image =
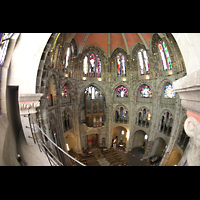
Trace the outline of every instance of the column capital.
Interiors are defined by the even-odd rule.
[[[40,98],[44,95],[42,93],[38,93],[36,94],[23,94],[19,95],[19,104],[20,114],[22,115],[30,113],[34,113],[38,112],[36,110],[37,107],[40,107],[40,101],[39,103]]]

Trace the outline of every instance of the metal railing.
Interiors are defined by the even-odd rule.
[[[40,138],[38,138],[38,136],[36,132],[35,127],[37,127],[39,131],[42,135],[40,136],[43,136],[47,138],[49,142],[53,145],[59,150],[65,154],[67,156],[82,166],[87,166],[76,159],[66,152],[53,141],[52,140],[48,135],[43,132],[43,131],[33,119],[33,117],[29,114],[30,119],[31,117],[30,123],[32,120],[31,129],[32,133],[34,142],[38,144],[39,149],[45,153],[50,163],[50,165],[54,164],[56,166],[60,166],[58,165],[64,166],[64,164],[60,161],[59,160],[50,150],[46,145],[44,142],[44,139]]]

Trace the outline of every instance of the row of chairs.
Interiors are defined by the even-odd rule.
[[[102,152],[104,156],[108,161],[109,163],[110,161],[111,166],[128,166],[127,161],[122,158],[117,152],[112,149],[108,149],[106,150],[102,150]]]

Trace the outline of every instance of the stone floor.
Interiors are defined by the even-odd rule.
[[[129,166],[150,166],[150,164],[146,161],[148,160],[145,160],[141,161],[143,154],[144,153],[142,148],[135,148],[131,150],[133,151],[126,152],[123,150],[119,148],[116,149],[116,150],[118,154],[122,156],[127,162]]]
[[[117,160],[113,157],[119,157],[119,161],[124,159],[123,163],[126,163],[127,166],[150,166],[150,164],[146,161],[148,160],[141,160],[144,153],[144,149],[138,147],[133,149],[132,150],[132,151],[127,152],[120,148],[116,148],[114,151],[112,148],[111,153],[112,151],[115,155],[112,156],[112,154],[108,156],[103,151],[103,149],[98,148],[94,148],[89,151],[90,152],[86,157],[84,154],[74,155],[75,158],[76,156],[78,160],[82,162],[88,166],[121,166],[120,162],[116,162]]]

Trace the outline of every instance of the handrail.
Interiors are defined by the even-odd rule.
[[[66,155],[79,164],[83,166],[87,166],[86,165],[77,160],[66,152],[55,143],[54,143],[48,135],[43,132],[43,131],[33,119],[32,117],[32,122],[34,122],[34,125],[38,126],[37,127],[43,135],[47,138],[48,138],[48,139],[52,144]]]

